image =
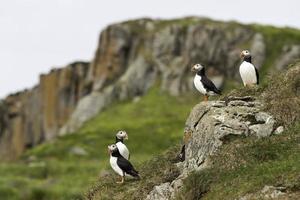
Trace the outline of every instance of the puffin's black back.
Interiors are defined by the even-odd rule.
[[[259,83],[259,74],[257,68],[254,66],[256,74],[257,82],[257,86]]]
[[[121,156],[119,157],[118,157],[117,161],[117,165],[126,173],[134,177],[139,177],[138,171],[136,171],[130,162],[123,157]]]
[[[138,177],[139,179],[139,176],[138,171],[136,171],[130,162],[122,156],[117,148],[110,154],[114,157],[117,157],[117,164],[122,170],[123,171],[128,174],[134,177]]]
[[[203,85],[203,86],[206,90],[207,92],[212,91],[217,94],[221,95],[221,91],[217,88],[216,87],[212,81],[206,77],[205,73],[205,69],[203,67],[203,69],[197,72],[197,75],[201,76],[201,81]]]

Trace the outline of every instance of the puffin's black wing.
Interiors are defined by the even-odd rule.
[[[217,94],[221,95],[221,91],[218,89],[216,87],[213,82],[206,77],[207,76],[202,76],[201,79],[201,81],[204,87],[207,91],[208,93],[208,91],[212,91],[216,93]]]
[[[137,172],[129,161],[122,157],[118,157],[117,161],[117,165],[126,173],[129,174],[134,177],[139,177],[138,170]]]
[[[256,74],[257,82],[257,86],[259,83],[259,74],[257,68],[254,66]]]

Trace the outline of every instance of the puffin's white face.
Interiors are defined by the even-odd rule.
[[[192,67],[191,71],[193,72],[197,72],[203,69],[204,67],[200,64],[196,64]]]
[[[243,50],[240,55],[240,56],[242,59],[247,56],[250,56],[251,55],[249,51],[247,50]]]
[[[128,139],[128,133],[127,135],[126,131],[118,131],[118,133],[116,135],[118,139]]]
[[[117,150],[117,146],[114,144],[110,145],[109,144],[108,149],[109,153],[111,153]]]

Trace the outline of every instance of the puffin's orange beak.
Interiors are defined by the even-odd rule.
[[[124,139],[127,140],[128,140],[128,136],[127,133]]]
[[[191,72],[196,72],[196,71],[194,67],[194,65],[191,69]]]
[[[242,59],[243,59],[245,55],[243,54],[245,53],[241,52],[240,57]]]

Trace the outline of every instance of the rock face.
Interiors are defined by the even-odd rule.
[[[185,161],[178,166],[182,169],[182,174],[171,183],[165,183],[159,186],[155,186],[153,190],[147,195],[147,200],[162,199],[173,199],[177,191],[181,188],[183,179],[193,170],[200,170],[209,166],[209,156],[214,154],[219,148],[223,144],[227,142],[232,138],[241,136],[246,137],[250,136],[259,137],[267,137],[274,133],[275,134],[276,127],[274,118],[266,112],[261,111],[262,105],[260,102],[249,96],[250,97],[230,97],[225,101],[218,101],[202,102],[193,108],[186,122],[185,135]]]
[[[207,75],[216,81],[216,85],[222,86],[224,79],[229,78],[239,81],[238,68],[240,60],[239,55],[242,48],[251,48],[255,63],[260,67],[266,60],[266,44],[264,36],[250,26],[233,23],[227,23],[192,17],[171,21],[143,19],[116,24],[109,26],[101,33],[97,50],[94,58],[90,63],[80,62],[71,64],[61,69],[54,69],[49,74],[41,75],[39,84],[32,89],[9,96],[1,102],[0,115],[0,156],[13,157],[20,155],[24,150],[44,141],[52,139],[58,135],[62,135],[76,131],[80,126],[114,101],[123,100],[143,95],[158,79],[161,84],[161,89],[168,92],[172,95],[179,95],[192,88],[192,75],[189,70],[192,64],[200,62],[207,68]],[[287,58],[294,58],[294,53]]]
[[[52,70],[49,74],[40,76],[40,83],[32,89],[9,96],[1,102],[0,117],[0,156],[14,157],[19,155],[27,148],[31,147],[44,141],[49,140],[57,136],[59,128],[65,123],[81,98],[90,92],[90,88],[84,81],[87,76],[89,63],[82,62],[78,62],[69,65],[65,68]]]
[[[300,55],[300,45],[285,45],[282,49],[282,53],[280,57],[277,61],[276,64],[276,68],[279,70],[281,70],[290,63],[291,60],[299,59]]]

